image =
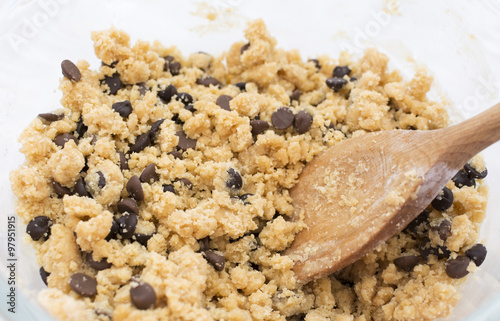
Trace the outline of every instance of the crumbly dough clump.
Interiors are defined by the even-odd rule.
[[[301,221],[290,221],[293,210],[288,190],[294,185],[305,164],[329,147],[343,140],[372,131],[398,129],[430,130],[447,126],[448,118],[443,104],[426,99],[433,79],[425,70],[418,70],[411,81],[403,80],[399,72],[388,70],[388,57],[371,48],[358,61],[343,53],[338,60],[323,56],[305,62],[297,50],[285,51],[279,48],[260,19],[249,24],[245,34],[248,42],[236,42],[221,58],[200,52],[183,57],[176,48],[139,41],[133,46],[126,32],[114,29],[91,33],[96,55],[104,64],[94,71],[86,61],[77,62],[82,80],[61,79],[62,108],[54,114],[63,115],[59,120],[37,117],[19,138],[27,162],[11,174],[12,188],[18,198],[17,212],[26,224],[42,214],[51,220],[50,234],[32,242],[38,254],[38,262],[48,274],[48,289],[40,293],[41,302],[57,318],[69,320],[347,320],[430,320],[448,315],[459,298],[457,287],[461,281],[447,277],[444,258],[437,251],[426,256],[409,272],[401,270],[392,261],[403,255],[419,255],[419,246],[446,247],[452,259],[477,242],[479,224],[484,218],[487,190],[480,179],[472,186],[457,187],[452,181],[448,185],[454,196],[453,205],[442,213],[429,206],[429,217],[417,228],[401,232],[357,262],[328,277],[303,285],[297,284],[292,270],[293,261],[281,253],[304,226]],[[131,288],[140,281],[151,285],[157,296],[151,308],[140,309],[131,300]],[[283,119],[273,120],[274,113],[282,106],[288,107],[297,119],[301,110],[313,117],[310,126],[293,124],[286,129],[278,129]],[[96,295],[87,296],[76,293],[70,285],[71,276],[79,272],[92,277],[97,281]],[[348,66],[349,70],[336,80],[340,88],[326,84],[336,66]],[[131,198],[138,204],[136,224],[127,215],[135,209],[119,207],[120,201]],[[444,220],[451,222],[451,232],[444,242],[434,228]],[[133,176],[141,177],[142,200],[130,185]],[[87,253],[97,262],[104,259],[109,265],[103,269],[90,267]],[[270,127],[253,134],[255,120],[265,121]],[[73,135],[62,147],[56,143],[64,132]],[[218,99],[222,94],[232,97],[226,109]],[[168,98],[168,85],[174,85],[177,93]],[[115,104],[129,101],[132,108],[128,114],[126,106]],[[115,222],[121,222],[117,232],[112,232]],[[476,158],[475,167],[481,169],[482,161]]]

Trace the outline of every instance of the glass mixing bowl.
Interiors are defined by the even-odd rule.
[[[495,77],[500,74],[500,4],[492,0],[440,2],[432,1],[325,1],[279,1],[208,0],[204,2],[178,1],[131,1],[3,0],[0,5],[0,142],[2,159],[0,169],[0,276],[0,315],[6,320],[53,320],[36,302],[36,295],[44,286],[40,279],[34,253],[24,241],[24,227],[18,220],[16,227],[17,290],[16,295],[17,308],[15,314],[7,312],[6,296],[8,289],[7,218],[15,215],[13,196],[8,178],[9,172],[23,163],[23,157],[18,151],[20,147],[16,140],[22,130],[39,113],[57,109],[61,95],[56,89],[61,76],[60,62],[64,59],[89,61],[93,69],[101,64],[94,55],[89,31],[109,28],[113,25],[126,30],[134,41],[140,38],[149,41],[160,40],[165,46],[176,45],[186,55],[200,50],[219,55],[234,42],[244,39],[242,32],[247,21],[262,17],[281,48],[287,49],[298,48],[304,59],[324,53],[336,58],[342,49],[359,56],[368,46],[374,46],[389,55],[391,68],[401,69],[406,77],[410,77],[418,64],[427,66],[436,79],[430,95],[433,99],[443,99],[449,102],[453,122],[475,115],[497,102],[500,84]],[[496,144],[484,152],[489,172],[488,182],[490,193],[487,217],[482,228],[481,237],[488,249],[488,256],[478,272],[472,275],[462,289],[463,297],[448,320],[499,320],[500,310],[500,201],[500,163],[496,161],[500,155],[500,145]]]

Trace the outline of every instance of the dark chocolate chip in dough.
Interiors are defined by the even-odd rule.
[[[159,119],[152,125],[150,130],[149,133],[150,138],[151,142],[155,142],[157,132],[160,130],[160,127],[165,120],[166,119]]]
[[[192,104],[188,104],[190,105],[186,105],[184,108],[189,111],[193,113],[196,111],[196,110]]]
[[[438,225],[433,227],[432,230],[438,233],[439,236],[441,240],[446,241],[447,237],[448,238],[451,233],[451,222],[445,219]]]
[[[209,77],[200,78],[196,80],[196,84],[202,85],[206,87],[210,87],[210,85],[218,87],[221,85],[220,81],[212,77],[208,76]]]
[[[148,88],[146,84],[147,83],[141,83],[137,84],[138,86],[138,90],[140,95],[143,96],[145,95],[148,90]]]
[[[164,71],[169,71],[169,67],[170,63],[172,63],[173,62],[175,58],[173,56],[169,55],[168,55],[164,57],[165,63],[164,67]]]
[[[249,49],[250,45],[250,43],[246,43],[246,44],[242,46],[240,50],[240,54],[242,54],[247,50]]]
[[[46,286],[47,284],[48,286],[47,279],[49,275],[50,277],[50,273],[48,273],[43,267],[40,267],[39,272],[40,275],[42,280]]]
[[[100,171],[98,171],[97,174],[99,176],[98,183],[98,187],[101,189],[105,187],[106,185],[106,180],[104,174]]]
[[[464,166],[464,169],[472,178],[477,179],[483,179],[487,176],[488,172],[486,168],[485,169],[484,171],[480,172],[471,165],[468,163]]]
[[[346,75],[348,75],[351,73],[351,69],[347,66],[336,66],[333,70],[332,77],[335,77],[342,78]]]
[[[430,214],[428,210],[423,210],[417,217],[410,222],[406,228],[409,232],[415,235],[422,234],[428,230],[429,224],[428,220],[429,218],[429,214]]]
[[[184,151],[185,151],[191,148],[191,149],[195,149],[197,141],[194,139],[189,138],[184,131],[179,131],[175,133],[177,134],[175,135],[179,137],[179,139],[177,147]]]
[[[439,259],[446,259],[450,257],[451,253],[451,251],[445,246],[437,246],[434,251],[434,253],[438,258]]]
[[[141,282],[137,285],[130,288],[130,297],[131,301],[136,308],[143,310],[149,309],[154,307],[156,303],[156,294],[152,286],[145,282]]]
[[[211,250],[207,250],[203,252],[208,262],[218,271],[222,271],[224,270],[225,262],[225,257],[222,255],[218,254]]]
[[[56,136],[53,141],[56,145],[62,148],[64,148],[65,143],[69,141],[70,140],[72,140],[76,143],[74,144],[78,144],[78,142],[77,138],[73,135],[68,133],[64,133]]]
[[[83,273],[76,273],[71,276],[69,281],[71,289],[75,292],[81,296],[86,297],[91,297],[97,294],[97,281],[92,277]]]
[[[307,60],[310,62],[313,62],[317,70],[321,69],[321,66],[318,60],[319,59],[313,59],[315,58]]]
[[[138,219],[138,215],[133,213],[125,213],[125,214],[117,219],[117,222],[119,226],[119,233],[124,239],[128,239],[132,237],[134,234],[137,225]]]
[[[112,109],[116,112],[120,114],[120,116],[124,117],[125,118],[129,116],[132,112],[133,111],[132,106],[129,100],[124,100],[126,101],[117,102],[112,105]]]
[[[60,120],[64,118],[64,114],[45,113],[44,113],[42,113],[38,115],[38,117],[45,121],[50,122],[52,122]]]
[[[355,77],[351,77],[350,80],[350,82],[356,82],[357,80],[357,78]]]
[[[258,119],[254,119],[250,121],[250,124],[252,128],[251,133],[252,131],[252,135],[258,135],[264,132],[269,129],[269,123],[266,121]]]
[[[226,182],[226,187],[227,187],[233,190],[237,190],[241,189],[243,185],[243,181],[241,176],[239,172],[233,168],[229,168],[227,171],[228,175],[228,179]]]
[[[148,146],[152,145],[151,144],[151,140],[150,138],[149,131],[148,133],[144,133],[138,136],[136,139],[135,143],[130,147],[130,151],[133,153],[137,153],[141,151]]]
[[[193,96],[189,94],[184,92],[181,92],[176,95],[176,100],[182,102],[185,106],[193,103],[194,101],[194,100]]]
[[[52,186],[55,192],[59,197],[63,197],[65,195],[72,195],[72,191],[68,188],[63,186],[59,183],[54,180],[52,180]]]
[[[119,151],[118,154],[119,154],[120,164],[120,169],[123,170],[128,170],[129,168],[128,164],[128,160],[124,152]]]
[[[142,245],[147,247],[147,244],[150,238],[151,239],[153,236],[153,234],[147,234],[137,233],[135,234],[134,234],[133,238]]]
[[[135,175],[131,177],[127,183],[126,188],[129,193],[137,202],[141,202],[144,198],[144,195],[141,183],[139,177]]]
[[[271,122],[276,129],[283,130],[289,128],[293,123],[295,118],[293,113],[290,108],[286,107],[278,107],[273,113],[271,117]]]
[[[78,133],[78,138],[84,137],[82,136],[87,132],[88,128],[83,122],[81,119],[77,124],[77,126],[75,132],[77,135]]]
[[[242,91],[246,91],[246,82],[239,82],[234,85],[239,88],[241,92]]]
[[[183,158],[182,153],[177,150],[174,150],[170,152],[169,151],[168,155],[172,155],[175,159],[179,159],[182,160]]]
[[[210,249],[209,242],[210,244],[210,239],[208,236],[204,238],[199,240],[200,251],[206,251]]]
[[[480,266],[484,261],[487,253],[486,247],[483,244],[477,243],[465,252],[465,255],[469,258],[474,262],[476,266]]]
[[[411,272],[416,265],[420,262],[420,257],[415,255],[406,255],[397,258],[393,261],[396,266],[397,267],[402,270],[406,272]]]
[[[422,258],[427,259],[429,255],[434,253],[435,252],[435,248],[432,247],[430,243],[430,239],[428,237],[424,237],[421,241],[419,245],[419,251]]]
[[[141,182],[146,183],[150,183],[155,182],[159,180],[159,176],[156,172],[156,164],[152,163],[150,164],[148,164],[141,174],[139,179],[140,179]]]
[[[181,67],[181,66],[180,62],[172,62],[170,63],[169,64],[169,70],[173,77],[174,76],[179,75]]]
[[[35,241],[39,241],[40,239],[45,240],[50,236],[50,229],[53,223],[49,217],[41,215],[34,218],[28,223],[26,229],[26,233]]]
[[[180,182],[181,184],[185,186],[189,189],[192,189],[193,185],[191,181],[189,179],[185,178],[176,178],[175,180],[174,178],[174,183],[176,182]]]
[[[177,89],[173,84],[169,84],[164,90],[158,92],[157,94],[165,103],[169,103],[171,101],[172,97],[176,95],[177,93]]]
[[[432,206],[437,210],[443,212],[450,208],[453,203],[453,199],[454,199],[452,191],[447,187],[444,187],[442,190],[435,198],[431,203]]]
[[[89,267],[90,267],[98,271],[104,270],[109,268],[113,265],[112,264],[108,262],[106,258],[103,258],[99,261],[95,261],[92,256],[92,253],[86,253],[85,256],[85,261]]]
[[[163,192],[170,192],[174,194],[175,194],[175,190],[173,185],[171,184],[164,184],[163,187]]]
[[[475,181],[466,171],[462,169],[452,178],[452,180],[458,188],[462,188],[464,186],[475,186]]]
[[[115,95],[122,86],[122,83],[119,77],[119,75],[120,74],[116,73],[111,76],[106,76],[101,82],[109,87],[109,94],[114,95]]]
[[[247,194],[244,194],[238,197],[243,201],[244,205],[248,205],[251,203],[247,201],[247,198],[251,196],[253,196],[253,194],[249,193],[245,193]]]
[[[229,111],[231,111],[230,104],[230,102],[233,98],[231,96],[227,95],[222,95],[218,97],[216,101],[216,104],[223,109]]]
[[[87,191],[85,182],[83,178],[80,178],[76,181],[73,192],[77,195],[83,197],[91,197],[88,191]]]
[[[132,198],[124,198],[126,199],[121,199],[117,204],[117,208],[120,213],[124,213],[126,212],[130,213],[139,214],[139,208],[137,202]]]
[[[467,268],[471,260],[468,257],[464,256],[458,256],[454,259],[448,259],[445,265],[445,269],[446,273],[450,278],[459,279],[465,277],[469,272]]]
[[[74,63],[69,60],[63,60],[61,64],[62,73],[65,77],[74,82],[77,82],[81,80],[81,73],[79,69]]]
[[[311,128],[313,118],[311,114],[304,110],[300,110],[295,116],[294,123],[294,127],[295,131],[299,134],[303,134],[310,130],[310,126]]]
[[[330,88],[334,90],[335,92],[339,92],[348,82],[346,79],[334,77],[332,78],[330,78],[326,79],[326,85]]]
[[[290,101],[299,101],[300,97],[301,97],[302,93],[299,89],[295,89],[297,90],[294,90],[290,96]]]
[[[112,225],[108,234],[105,239],[106,241],[110,241],[112,239],[116,239],[117,236],[119,232],[119,226],[117,221],[113,217]]]

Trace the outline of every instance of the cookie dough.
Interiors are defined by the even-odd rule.
[[[387,56],[371,48],[358,60],[343,52],[337,60],[324,56],[304,61],[297,50],[281,50],[260,19],[250,23],[244,34],[247,40],[235,43],[220,58],[200,51],[185,57],[174,47],[140,41],[131,46],[129,35],[118,29],[92,32],[95,52],[103,64],[94,71],[86,61],[63,61],[61,109],[39,115],[24,131],[19,139],[27,161],[10,175],[13,190],[17,197],[17,213],[27,225],[26,239],[36,248],[41,277],[49,287],[40,293],[40,302],[60,320],[357,320],[430,320],[448,315],[459,298],[459,283],[483,261],[487,250],[477,242],[479,226],[485,215],[487,189],[482,180],[487,170],[479,156],[468,164],[426,210],[405,229],[359,261],[323,279],[304,285],[297,284],[292,269],[294,262],[280,252],[288,247],[304,224],[290,220],[293,210],[289,193],[306,163],[332,145],[367,132],[392,129],[431,130],[449,125],[444,104],[427,99],[433,76],[421,68],[408,82],[398,72],[389,70]]]

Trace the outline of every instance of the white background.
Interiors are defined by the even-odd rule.
[[[281,48],[299,48],[304,59],[327,53],[335,58],[343,48],[359,55],[367,46],[375,46],[391,57],[391,67],[401,69],[407,77],[412,75],[416,63],[428,67],[434,74],[435,84],[430,97],[448,100],[456,122],[462,117],[468,118],[499,101],[500,49],[500,2],[494,0],[464,1],[435,1],[403,0],[399,1],[274,1],[208,0],[204,3],[196,1],[96,1],[42,0],[18,1],[0,0],[0,165],[0,272],[5,279],[5,233],[6,217],[14,214],[14,200],[8,180],[9,172],[21,164],[23,159],[16,139],[22,129],[39,113],[58,108],[61,95],[56,89],[61,76],[60,63],[63,59],[87,59],[95,69],[101,64],[94,56],[89,31],[108,28],[112,25],[126,30],[134,41],[140,38],[148,41],[159,40],[165,45],[177,45],[185,55],[200,50],[219,55],[234,42],[243,40],[242,32],[247,21],[256,18],[263,18]],[[481,270],[466,286],[463,299],[459,304],[451,320],[460,320],[475,310],[487,314],[489,301],[496,295],[496,306],[500,305],[500,250],[498,246],[500,239],[500,165],[496,161],[500,151],[500,146],[493,146],[485,152],[490,174],[487,182],[492,187],[487,220],[482,232],[490,252]],[[23,226],[18,225],[18,287],[33,289],[24,293],[32,298],[42,286],[32,254],[22,241]],[[18,320],[36,319],[25,314],[36,306],[21,297],[18,291],[18,313],[8,317]],[[6,313],[5,294],[0,292],[0,314]],[[216,14],[213,22],[206,18],[208,13]],[[476,314],[469,320],[487,320]],[[37,319],[43,320],[43,314],[35,311]],[[498,320],[498,311],[489,319]],[[24,312],[20,310],[20,304],[27,304]]]

